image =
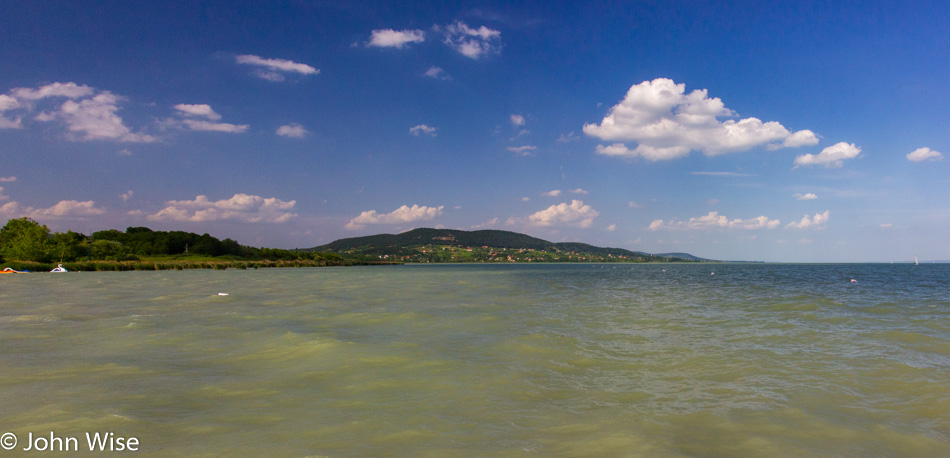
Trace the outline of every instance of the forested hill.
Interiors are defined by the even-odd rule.
[[[398,234],[383,234],[342,239],[310,250],[379,259],[390,259],[412,262],[481,262],[485,261],[510,262],[608,261],[630,262],[694,261],[699,259],[686,254],[680,257],[654,255],[617,248],[604,248],[582,243],[555,243],[516,232],[497,230],[464,231],[460,230],[421,228]]]

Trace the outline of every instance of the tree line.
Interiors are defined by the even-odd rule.
[[[123,261],[134,261],[145,257],[191,255],[218,257],[247,260],[339,260],[340,256],[332,253],[314,252],[301,252],[279,249],[244,246],[229,238],[220,240],[206,233],[201,235],[182,231],[155,231],[146,227],[129,227],[124,232],[113,229],[94,232],[90,235],[73,232],[51,232],[49,228],[27,217],[9,220],[0,231],[0,262],[14,261],[51,262],[70,262],[84,260]]]

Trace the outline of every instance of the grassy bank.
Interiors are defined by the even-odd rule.
[[[204,269],[222,270],[229,269],[291,268],[366,265],[393,265],[402,263],[390,262],[375,262],[344,260],[279,260],[275,261],[267,260],[251,261],[227,259],[198,258],[194,259],[150,259],[134,261],[86,261],[66,262],[62,263],[63,267],[70,271],[137,271]],[[48,272],[60,263],[49,263],[10,261],[0,265],[0,270],[7,267],[20,271],[41,272]]]

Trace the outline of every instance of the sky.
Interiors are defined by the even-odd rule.
[[[240,2],[0,1],[5,19],[0,27],[0,222],[27,216],[57,231],[91,232],[138,226],[203,233],[253,246],[305,249],[347,237],[400,232],[419,227],[511,230],[556,242],[569,241],[655,253],[684,252],[711,259],[783,262],[899,262],[950,259],[950,28],[950,3],[943,1],[887,2],[651,1],[635,2],[396,2],[300,1]]]

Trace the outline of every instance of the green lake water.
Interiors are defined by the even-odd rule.
[[[0,433],[13,433],[19,444],[0,456],[33,456],[25,449],[29,436],[79,437],[79,454],[89,454],[84,434],[100,432],[139,440],[137,456],[782,456],[950,456],[950,265],[783,265],[731,264],[553,265],[464,265],[0,275]]]

